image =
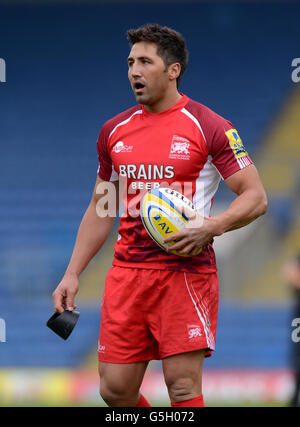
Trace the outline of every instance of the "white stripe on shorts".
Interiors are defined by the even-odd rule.
[[[211,331],[210,326],[209,317],[209,313],[208,309],[204,303],[201,296],[201,304],[198,298],[197,294],[192,284],[191,282],[191,284],[192,288],[200,306],[203,312],[203,313],[208,331],[209,338],[211,346],[210,348],[213,349],[215,349],[215,342],[214,337]]]
[[[215,348],[215,343],[213,335],[210,330],[209,323],[207,317],[208,314],[207,309],[204,305],[201,304],[195,291],[192,284],[189,286],[188,282],[187,281],[186,273],[184,271],[185,282],[191,299],[193,303],[196,310],[198,316],[203,326],[204,331],[208,348],[212,349],[213,351]],[[194,299],[191,292],[190,286],[191,286],[192,290],[198,301],[198,306]]]

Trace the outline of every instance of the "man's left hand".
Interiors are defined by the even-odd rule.
[[[185,228],[178,232],[170,235],[164,239],[164,243],[175,242],[166,250],[171,253],[176,250],[176,255],[185,256],[195,256],[200,252],[202,248],[211,242],[215,236],[222,234],[217,231],[217,223],[211,218],[203,217],[197,213],[193,213],[192,215],[189,215],[189,221]]]

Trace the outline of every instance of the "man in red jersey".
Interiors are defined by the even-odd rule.
[[[160,359],[172,406],[204,406],[202,391],[202,364],[205,356],[210,356],[215,347],[218,301],[218,278],[212,242],[214,237],[246,225],[266,212],[267,199],[256,169],[249,157],[238,134],[232,124],[204,106],[192,100],[178,91],[179,82],[187,66],[188,53],[183,37],[174,30],[154,24],[149,24],[127,33],[132,47],[128,59],[128,77],[138,104],[103,124],[98,140],[99,169],[94,193],[79,229],[73,253],[64,277],[53,294],[54,307],[57,312],[75,309],[74,299],[78,289],[78,277],[102,246],[112,227],[114,218],[103,214],[106,193],[103,188],[110,188],[110,200],[119,197],[119,183],[125,179],[123,200],[125,210],[120,220],[119,237],[116,243],[113,266],[108,273],[102,303],[98,354],[101,396],[109,406],[151,406],[139,391],[149,360]],[[204,218],[201,224],[196,221],[178,233],[172,235],[165,240],[177,240],[167,253],[152,241],[144,228],[137,209],[142,194],[151,189],[173,184],[190,199]],[[210,216],[213,199],[221,178],[237,196],[226,211],[214,217]],[[181,256],[171,253],[175,249]]]

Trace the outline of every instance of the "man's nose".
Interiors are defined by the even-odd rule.
[[[138,64],[133,64],[129,71],[129,72],[133,78],[141,77],[141,70]]]

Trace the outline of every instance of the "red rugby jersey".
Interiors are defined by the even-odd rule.
[[[196,208],[206,216],[210,215],[213,199],[221,179],[225,179],[236,172],[252,163],[237,132],[232,124],[205,106],[190,99],[184,94],[178,103],[161,113],[151,113],[141,105],[134,106],[106,122],[102,128],[97,143],[99,161],[98,176],[105,181],[115,181],[122,178],[126,180],[124,203],[124,212],[120,220],[119,237],[115,245],[115,254],[113,264],[118,266],[192,272],[211,272],[216,271],[215,255],[211,244],[207,245],[199,255],[187,258],[170,254],[161,249],[149,236],[139,216],[139,201],[146,192],[154,187],[170,185],[193,201]]]

